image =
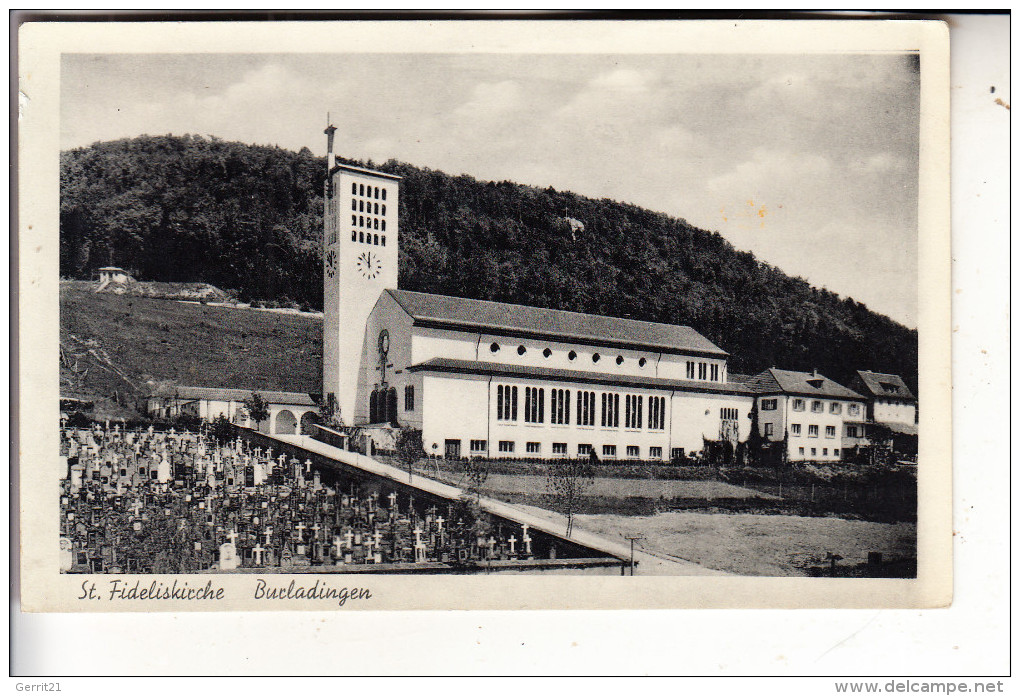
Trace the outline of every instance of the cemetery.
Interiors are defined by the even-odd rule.
[[[90,428],[62,428],[61,454],[67,466],[60,484],[60,561],[62,573],[207,573],[211,572],[284,573],[451,573],[521,572],[571,569],[581,571],[623,573],[626,559],[482,509],[479,500],[465,495],[453,497],[394,480],[241,428],[233,441],[221,442],[204,433],[124,429],[96,424]]]

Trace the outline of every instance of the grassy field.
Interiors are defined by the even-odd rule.
[[[138,394],[147,380],[173,380],[182,385],[313,392],[321,391],[321,318],[240,308],[218,307],[167,300],[93,293],[94,283],[67,281],[60,283],[60,314],[61,344],[66,364],[61,367],[61,393]]]

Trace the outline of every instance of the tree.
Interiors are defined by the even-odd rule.
[[[220,414],[212,422],[210,428],[210,432],[217,441],[222,444],[230,440],[234,434],[234,426],[224,414]]]
[[[557,500],[560,507],[567,517],[566,535],[569,539],[572,532],[573,517],[581,498],[594,482],[594,468],[590,459],[584,458],[577,458],[549,464],[547,470],[547,489]]]
[[[409,472],[409,480],[413,473],[413,467],[425,454],[423,447],[421,430],[406,427],[400,429],[395,440],[395,447],[398,460]]]
[[[269,403],[257,392],[252,392],[251,396],[243,402],[248,414],[249,418],[255,422],[258,430],[261,423],[269,417]]]

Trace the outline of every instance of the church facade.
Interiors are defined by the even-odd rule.
[[[758,376],[729,379],[727,353],[690,327],[419,293],[397,288],[399,176],[335,163],[329,127],[328,178],[325,185],[323,398],[334,401],[343,422],[356,425],[388,424],[421,428],[424,450],[434,456],[547,459],[592,456],[605,460],[671,460],[702,450],[707,441],[745,442],[757,417],[759,436],[774,442],[786,440],[789,460],[838,460],[846,448],[865,443],[865,397],[821,375],[769,369]]]

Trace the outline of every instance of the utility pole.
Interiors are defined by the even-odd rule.
[[[642,535],[637,535],[633,536],[625,536],[626,539],[630,540],[630,574],[633,578],[634,574],[635,565],[634,554],[634,544],[636,540],[640,540],[646,538]]]

